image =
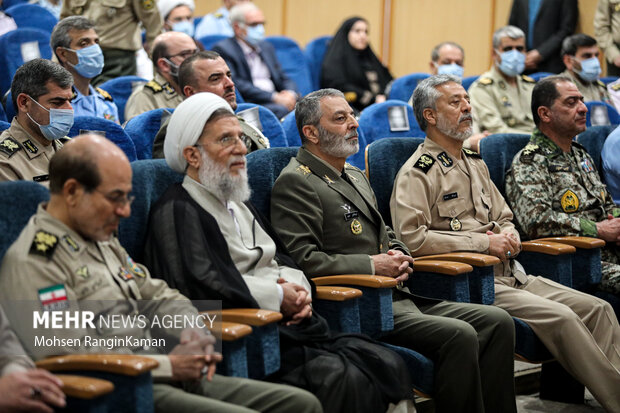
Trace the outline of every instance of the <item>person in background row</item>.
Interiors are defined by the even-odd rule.
[[[321,67],[321,88],[334,88],[342,91],[350,105],[359,112],[373,103],[379,103],[386,100],[387,88],[393,79],[392,75],[376,56],[370,46],[368,36],[369,26],[367,21],[360,17],[353,17],[348,19],[342,24],[329,44]]]
[[[46,9],[52,13],[56,19],[60,19],[60,15],[62,6],[62,0],[30,0],[29,3],[32,4],[36,4]]]
[[[17,28],[17,26],[13,18],[2,10],[0,10],[0,35],[2,35]],[[2,0],[0,0],[0,9],[2,6]]]
[[[594,17],[594,32],[599,45],[603,51],[606,59],[608,63],[607,68],[607,76],[620,76],[620,4],[615,0],[598,0],[596,11]]]
[[[235,35],[229,18],[229,13],[232,7],[247,0],[222,0],[222,6],[213,13],[206,14],[197,26],[196,25],[195,34],[196,38],[201,38],[210,35],[219,35],[231,37]]]
[[[184,33],[191,37],[194,37],[194,28],[193,13],[195,9],[195,5],[193,0],[158,0],[157,4],[163,21],[163,29],[166,31],[174,31]]]

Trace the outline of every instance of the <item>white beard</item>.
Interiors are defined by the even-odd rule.
[[[231,174],[229,168],[231,164],[238,161],[240,157],[231,157],[226,166],[220,164],[216,162],[199,146],[198,148],[201,154],[202,162],[198,171],[198,176],[201,183],[206,189],[219,199],[225,202],[230,201],[240,203],[249,200],[251,194],[246,169],[239,170],[236,176]]]

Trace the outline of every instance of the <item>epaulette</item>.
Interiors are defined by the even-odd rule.
[[[478,153],[467,148],[462,148],[463,152],[468,156],[470,157],[482,159],[479,153]]]
[[[303,175],[307,175],[311,173],[311,172],[310,168],[305,165],[301,165],[296,168],[296,171],[303,174]]]
[[[345,162],[344,167],[346,169],[359,170],[357,171],[361,170],[357,167],[347,162]]]
[[[431,167],[432,167],[435,162],[435,159],[429,155],[425,154],[424,154],[415,162],[414,167],[419,169],[421,170],[426,174]]]
[[[148,10],[150,10],[154,8],[155,6],[155,1],[153,0],[142,0],[142,5],[143,9]]]
[[[535,81],[533,78],[526,75],[521,75],[522,80],[528,83],[536,83],[536,79]]]
[[[222,13],[220,12],[217,13],[216,14],[215,12],[214,17],[219,19],[220,18],[224,17]]]
[[[345,92],[344,94],[346,102],[355,102],[357,99],[357,93],[355,92]]]
[[[74,87],[73,85],[72,89],[73,95],[72,93],[71,100],[72,101],[78,96],[77,92]]]
[[[520,156],[520,160],[524,162],[531,162],[533,159],[535,154],[540,153],[541,153],[541,149],[539,145],[535,144],[528,143],[523,150]]]
[[[105,100],[110,101],[112,102],[113,100],[112,96],[106,91],[98,87],[95,87],[96,91],[102,96],[103,96]]]
[[[488,77],[482,77],[478,79],[478,83],[485,86],[493,84],[493,79]]]
[[[604,88],[606,88],[606,87],[605,83],[600,80],[601,79],[597,79],[596,83],[600,86]]]
[[[30,254],[35,254],[40,255],[49,259],[51,258],[58,244],[58,237],[55,235],[45,231],[40,230],[35,233],[35,235],[29,251]]]
[[[5,153],[9,158],[17,152],[22,149],[21,145],[14,139],[10,137],[6,138],[0,142],[0,152]]]
[[[617,83],[612,85],[611,84],[611,88],[613,91],[617,91],[620,90],[620,82]]]
[[[154,80],[151,80],[145,84],[145,87],[147,87],[152,90],[153,90],[154,93],[158,93],[162,91],[163,89],[161,85]]]

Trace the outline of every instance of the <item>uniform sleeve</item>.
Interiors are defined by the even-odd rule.
[[[24,179],[21,175],[17,173],[10,163],[4,160],[0,160],[0,182],[9,181],[14,181]],[[4,157],[0,154],[0,158]]]
[[[0,376],[12,373],[18,371],[23,371],[34,367],[34,365],[30,359],[25,355],[25,351],[14,333],[4,312],[0,306]]]
[[[492,94],[490,86],[475,84],[469,89],[469,93],[473,110],[473,115],[476,123],[481,132],[488,131],[491,133],[523,133],[523,131],[509,127],[502,119],[496,106],[496,100]]]
[[[449,231],[433,230],[431,221],[432,213],[431,209],[435,201],[433,184],[427,176],[417,172],[416,168],[401,171],[396,180],[390,204],[391,215],[396,236],[404,242],[410,250],[412,256],[418,256],[459,251],[478,252],[482,253],[487,251],[489,246],[488,235],[464,231]]]
[[[614,59],[620,55],[620,50],[615,44],[613,39],[609,0],[599,0],[598,3],[594,18],[594,30],[598,45],[604,52],[608,62],[612,63]]]
[[[130,96],[126,104],[125,111],[125,120],[127,121],[134,117],[143,113],[147,111],[159,108],[157,104],[153,98],[152,100],[152,95],[148,94],[141,88],[139,88]]]
[[[152,43],[156,36],[162,33],[163,21],[155,2],[147,2],[144,0],[133,0],[133,9],[135,14],[146,30],[146,44],[152,45]],[[145,4],[153,4],[149,7],[145,6]]]
[[[277,180],[273,188],[271,199],[271,222],[280,237],[285,244],[292,257],[309,277],[342,274],[372,274],[371,260],[367,254],[341,254],[324,252],[323,241],[323,225],[330,225],[324,221],[324,215],[320,198],[315,189],[308,181],[308,177],[295,173],[283,173]]]

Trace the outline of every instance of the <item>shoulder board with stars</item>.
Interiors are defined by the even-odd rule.
[[[536,83],[536,82],[533,78],[526,75],[521,75],[522,80],[528,83]]]
[[[33,154],[36,154],[38,151],[38,147],[35,145],[34,145],[32,141],[28,139],[22,143],[23,147],[29,152]]]
[[[151,80],[145,84],[145,88],[146,87],[152,90],[153,90],[154,93],[158,93],[162,91],[163,89],[161,85],[154,80]]]
[[[310,168],[305,165],[301,165],[296,168],[296,171],[305,174],[303,175],[307,175],[311,173],[311,172]]]
[[[470,157],[482,159],[479,153],[478,153],[467,148],[464,148],[462,149],[465,154]]]
[[[6,154],[9,158],[17,152],[22,149],[21,145],[14,139],[10,137],[6,138],[0,142],[0,152]]]
[[[143,9],[148,10],[150,10],[154,8],[155,4],[155,0],[142,0],[142,5]]]
[[[432,167],[435,162],[435,159],[429,155],[425,154],[424,154],[415,162],[414,167],[419,169],[421,170],[426,174],[431,167]]]
[[[602,82],[599,78],[596,82],[598,85],[604,88],[606,88],[606,86],[604,82]]]
[[[29,253],[34,254],[40,255],[49,259],[51,258],[58,244],[58,237],[48,232],[40,230],[35,234]]]
[[[487,77],[483,77],[479,79],[478,78],[478,83],[485,86],[493,84],[493,79]]]
[[[613,91],[617,91],[620,90],[620,82],[617,83],[612,85],[611,88]]]
[[[113,101],[113,99],[111,95],[106,91],[105,90],[98,87],[95,87],[96,91],[102,96],[103,96],[105,100],[109,101]]]
[[[355,102],[357,99],[357,93],[355,92],[345,92],[344,94],[346,102]]]
[[[533,159],[535,154],[539,153],[541,152],[540,148],[541,147],[535,144],[529,143],[528,143],[523,150],[520,156],[520,160],[524,162],[531,162]]]

